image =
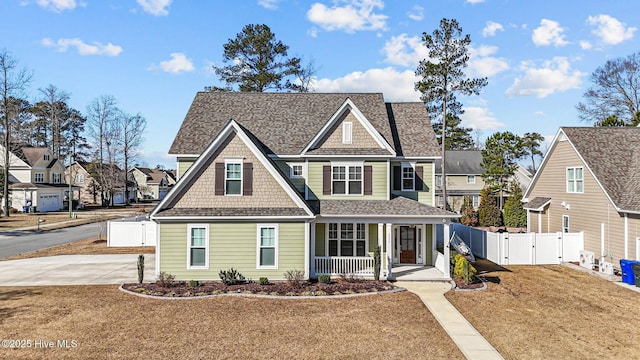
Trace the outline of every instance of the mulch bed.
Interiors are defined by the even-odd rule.
[[[207,281],[199,282],[199,286],[190,286],[188,282],[177,281],[171,286],[162,286],[157,283],[125,284],[121,288],[129,291],[147,295],[163,297],[188,297],[227,294],[251,294],[281,296],[321,296],[355,294],[372,293],[396,289],[397,287],[385,281],[362,280],[358,281],[347,281],[339,279],[328,284],[317,282],[301,282],[298,286],[286,281],[273,281],[266,285],[261,285],[255,281],[237,285],[226,285],[220,281]]]

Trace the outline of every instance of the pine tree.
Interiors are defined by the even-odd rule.
[[[484,188],[481,192],[481,197],[480,204],[478,210],[478,215],[479,225],[484,226],[502,226],[502,217],[499,209],[496,203],[496,200],[489,188]]]
[[[507,227],[522,227],[526,226],[527,220],[526,210],[523,207],[522,199],[523,195],[521,188],[517,181],[512,181],[510,185],[510,197],[506,200],[504,208],[504,222]]]

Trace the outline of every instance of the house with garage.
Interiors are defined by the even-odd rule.
[[[178,182],[151,213],[151,219],[159,224],[155,269],[173,274],[180,279],[217,279],[219,270],[234,267],[249,278],[282,279],[286,270],[297,269],[312,278],[320,274],[340,274],[373,275],[374,251],[379,246],[382,254],[382,276],[393,278],[393,267],[401,263],[431,268],[439,262],[444,278],[449,278],[448,245],[436,250],[436,224],[448,224],[457,214],[434,207],[434,162],[439,160],[437,142],[423,103],[387,103],[380,93],[353,94],[345,93],[226,93],[202,92],[197,94],[170,149],[170,153],[177,157]]]
[[[137,166],[129,170],[129,178],[136,183],[137,191],[136,197],[140,200],[156,200],[163,199],[166,195],[169,189],[170,180],[175,184],[175,180],[165,171],[157,168],[153,169]]]
[[[10,167],[9,174],[9,187],[10,207],[20,211],[28,210],[29,211],[46,212],[62,210],[66,205],[69,187],[64,181],[63,176],[65,168],[61,160],[56,159],[48,148],[42,147],[20,146],[9,152],[9,163]],[[4,147],[0,145],[0,164],[4,167]]]
[[[116,205],[126,204],[126,191],[127,189],[130,202],[135,202],[136,199],[137,187],[135,182],[130,180],[125,182],[124,178],[125,176],[124,171],[117,166],[105,164],[101,165],[97,162],[75,161],[72,165],[67,167],[65,171],[65,179],[71,179],[73,185],[78,187],[79,196],[81,204]]]
[[[526,204],[529,232],[584,232],[584,250],[594,254],[597,262],[605,261],[619,267],[619,259],[640,259],[640,127],[562,127],[555,136],[548,152],[524,195]]]

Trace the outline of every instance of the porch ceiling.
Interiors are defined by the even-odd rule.
[[[323,217],[343,216],[374,217],[388,216],[397,217],[424,217],[447,218],[457,218],[461,215],[428,205],[403,197],[397,197],[390,200],[322,200],[309,202],[315,213]]]

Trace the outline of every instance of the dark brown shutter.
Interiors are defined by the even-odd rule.
[[[329,166],[325,165],[324,167],[323,165],[323,195],[331,195],[331,166]]]
[[[224,189],[225,167],[224,163],[215,163],[215,195],[224,195]]]
[[[372,166],[364,166],[364,195],[372,195]]]
[[[422,191],[424,190],[423,171],[423,167],[421,166],[416,166],[415,169],[415,180],[414,178],[415,184],[415,190],[418,191]]]
[[[401,180],[402,182],[401,175],[401,167],[399,166],[394,166],[393,169],[393,190],[397,190],[397,191],[401,190]]]
[[[253,164],[251,163],[243,163],[243,195],[248,196],[252,196],[253,182]]]

